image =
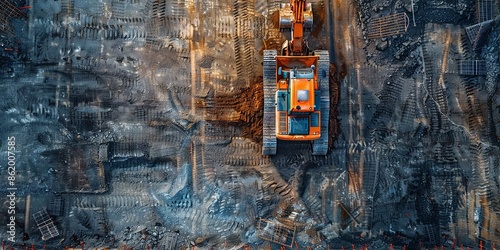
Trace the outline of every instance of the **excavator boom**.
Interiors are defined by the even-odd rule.
[[[304,0],[291,0],[291,4],[292,12],[294,13],[295,23],[293,24],[292,33],[291,50],[292,54],[298,54],[303,52],[303,48],[304,36],[303,32],[304,30],[303,25],[304,27],[304,18],[303,14],[306,6],[306,1]]]

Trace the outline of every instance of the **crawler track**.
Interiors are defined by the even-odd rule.
[[[330,66],[329,59],[329,55],[328,51],[314,51],[315,55],[319,55],[318,69],[319,71],[318,75],[319,79],[320,96],[321,124],[321,137],[313,142],[313,155],[326,155],[328,151],[329,127],[329,115],[330,105],[329,82],[329,70]]]
[[[263,132],[263,142],[262,155],[276,155],[277,141],[275,133],[275,109],[274,98],[276,86],[276,62],[274,58],[278,53],[274,50],[265,50],[264,53],[263,69],[264,95],[264,109]]]

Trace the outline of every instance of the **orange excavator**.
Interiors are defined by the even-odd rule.
[[[279,24],[281,31],[287,38],[283,45],[279,56],[276,50],[265,50],[263,63],[264,93],[263,155],[276,155],[278,140],[305,141],[311,141],[313,155],[326,155],[328,148],[329,88],[328,76],[329,72],[329,52],[324,50],[310,52],[307,42],[304,38],[306,32],[311,30],[313,22],[312,5],[304,0],[291,0],[290,3],[281,4]]]

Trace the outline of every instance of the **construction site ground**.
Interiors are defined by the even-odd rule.
[[[0,210],[2,249],[65,249],[293,249],[412,249],[469,247],[473,249],[493,249],[500,244],[500,7],[498,2],[487,0],[425,1],[421,0],[373,1],[311,0],[315,23],[307,36],[309,49],[330,51],[330,96],[329,153],[325,156],[313,156],[311,142],[279,142],[276,156],[262,156],[263,91],[262,62],[263,50],[280,50],[285,38],[279,30],[279,0],[12,0],[0,2],[0,120]]]

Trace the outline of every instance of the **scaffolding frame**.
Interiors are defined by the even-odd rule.
[[[374,18],[371,21],[368,25],[368,30],[367,35],[368,39],[380,38],[389,36],[402,34],[406,32],[408,28],[410,20],[406,13],[397,13],[386,16]]]
[[[267,241],[273,242],[287,247],[292,247],[294,240],[296,230],[296,226],[288,226],[281,223],[267,220],[260,218],[258,225],[258,237]]]

